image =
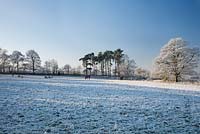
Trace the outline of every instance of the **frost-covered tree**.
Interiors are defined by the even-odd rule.
[[[28,61],[30,68],[32,71],[32,73],[35,73],[35,69],[36,70],[40,67],[41,63],[41,61],[39,55],[36,51],[32,50],[28,50],[30,51],[27,51],[26,56],[26,60]]]
[[[136,68],[135,71],[135,75],[137,78],[138,79],[146,79],[150,77],[150,72],[149,71],[139,67],[140,68]]]
[[[71,74],[70,73],[71,66],[69,64],[65,64],[67,65],[64,65],[63,70],[65,72],[67,72],[67,74]]]
[[[22,66],[22,69],[25,74],[28,70],[29,68],[29,63],[26,61],[24,61],[21,66]]]
[[[54,59],[50,60],[51,67],[52,73],[52,74],[56,74],[58,71],[58,62]]]
[[[80,75],[83,69],[82,70],[82,66],[79,65],[76,69],[76,74]]]
[[[13,51],[13,52],[10,57],[11,61],[13,64],[14,67],[16,65],[17,72],[19,72],[19,63],[23,61],[24,60],[24,56],[21,52],[17,51]]]
[[[46,72],[46,73],[50,73],[55,74],[58,72],[58,64],[56,60],[54,59],[50,59],[52,60],[45,61],[44,68]]]
[[[1,72],[5,72],[5,69],[6,67],[9,63],[9,57],[11,57],[7,54],[7,50],[3,49],[0,49],[0,68]]]
[[[134,60],[129,58],[128,55],[125,54],[122,59],[122,61],[119,67],[120,75],[120,76],[127,77],[129,78],[134,76],[134,73],[136,68],[136,64]]]
[[[50,61],[45,61],[44,64],[44,69],[47,74],[51,73],[51,65]]]
[[[178,82],[182,80],[188,79],[192,76],[197,74],[196,73],[195,69],[198,65],[199,58],[200,54],[199,48],[189,48],[188,43],[181,38],[173,38],[175,39],[171,39],[161,50],[159,55],[155,60],[155,69],[160,78],[161,78],[164,80],[172,80]]]

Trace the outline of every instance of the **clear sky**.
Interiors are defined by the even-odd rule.
[[[33,49],[37,51],[43,61],[53,58],[58,60],[58,64],[63,65],[67,62],[73,66],[81,64],[78,60],[81,57],[86,53],[102,51],[109,49],[113,50],[119,48],[123,49],[130,57],[134,59],[139,66],[146,68],[150,68],[153,60],[158,54],[162,46],[169,41],[170,38],[178,37],[182,37],[193,45],[200,47],[200,0],[0,0],[0,47],[8,49],[9,51],[18,50],[24,53],[29,49]]]

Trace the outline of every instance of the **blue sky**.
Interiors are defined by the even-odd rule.
[[[53,58],[58,60],[58,62],[61,66],[68,63],[74,66],[81,64],[78,59],[86,53],[102,51],[111,49],[112,50],[119,48],[123,49],[130,57],[134,59],[139,66],[146,68],[151,68],[153,59],[158,55],[160,48],[172,38],[177,37],[182,37],[191,43],[191,45],[199,47],[200,45],[200,0],[0,0],[0,47],[8,49],[11,53],[14,50],[19,50],[25,53],[28,49],[33,49],[37,51],[43,61]]]

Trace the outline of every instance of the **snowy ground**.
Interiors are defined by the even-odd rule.
[[[122,84],[136,86],[149,87],[156,88],[173,89],[179,90],[194,91],[200,91],[200,83],[183,83],[181,82],[177,83],[157,81],[142,81],[126,80],[108,80],[104,82],[108,83],[117,84]]]
[[[93,134],[97,133],[102,134],[128,134],[159,133],[164,134],[168,133],[173,134],[200,134],[200,91],[196,90],[191,90],[189,86],[187,90],[179,90],[164,88],[151,87],[134,85],[129,83],[119,83],[118,81],[94,80],[85,80],[81,78],[71,77],[55,77],[51,79],[45,79],[41,76],[26,76],[23,78],[14,78],[10,76],[6,76],[0,75],[0,134],[51,134],[74,134]]]

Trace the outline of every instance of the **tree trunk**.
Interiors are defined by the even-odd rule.
[[[103,76],[104,74],[104,62],[103,60],[101,64],[102,68],[102,72],[101,72]]]
[[[111,61],[109,64],[109,75],[110,77],[112,72],[111,71]]]
[[[19,66],[18,68],[19,64],[17,61],[17,74],[19,71]]]
[[[179,82],[178,77],[179,77],[176,73],[175,75],[175,82]]]
[[[9,68],[9,73],[11,73],[11,66],[9,66],[9,67],[8,70]]]
[[[35,72],[35,62],[33,60],[32,69],[33,75]]]
[[[175,80],[175,82],[178,82],[178,79],[176,75]]]
[[[104,75],[106,75],[106,62],[104,61],[103,65],[104,63]]]
[[[68,69],[68,76],[69,74],[69,67]]]
[[[117,70],[118,78],[120,76],[119,65],[119,63],[117,63]]]
[[[5,73],[5,65],[4,62],[2,68],[3,66],[3,73]]]
[[[116,61],[115,59],[115,78],[117,73]]]

